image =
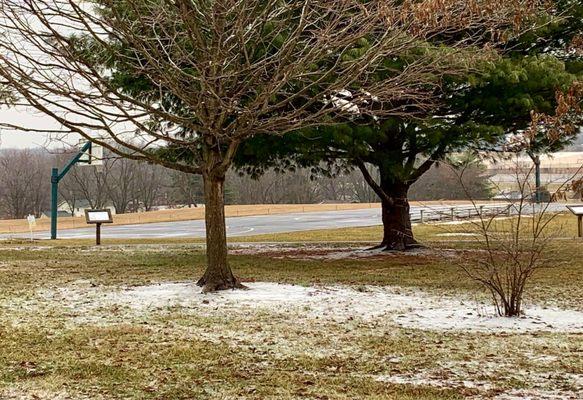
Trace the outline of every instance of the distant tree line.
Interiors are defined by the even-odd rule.
[[[117,157],[111,154],[105,156],[102,166],[74,166],[59,186],[59,201],[67,203],[71,210],[85,204],[92,208],[115,207],[117,213],[149,211],[161,206],[170,207],[192,207],[203,202],[203,185],[200,176],[167,169],[158,165]],[[324,176],[309,168],[301,168],[292,172],[288,171],[284,173],[271,169],[256,179],[236,171],[230,171],[224,198],[227,204],[304,204],[328,202],[378,202],[378,197],[365,181],[360,171],[349,170],[330,176]],[[31,214],[39,216],[50,209],[50,171],[53,166],[62,167],[74,156],[74,150],[51,153],[43,149],[8,149],[0,152],[0,217],[19,219]],[[433,168],[412,188],[411,199],[416,200],[467,199],[466,190],[470,187],[472,198],[486,198],[490,196],[488,178],[482,167],[474,166],[465,172],[463,186],[459,181],[459,177],[447,166]],[[379,174],[375,168],[369,168],[372,175]]]
[[[228,181],[226,203],[249,204],[303,204],[328,202],[371,203],[378,203],[379,199],[375,192],[367,183],[359,170],[346,170],[334,176],[320,175],[309,168],[300,168],[283,173],[270,169],[255,179],[248,175],[232,173]],[[410,198],[415,201],[447,200],[488,199],[492,196],[492,188],[488,173],[482,165],[476,163],[465,167],[462,174],[447,163],[435,165],[414,184],[411,189]],[[378,176],[378,169],[368,165],[369,173],[373,176]]]
[[[59,185],[59,203],[66,202],[71,210],[82,204],[94,208],[102,208],[110,205],[115,207],[117,213],[149,211],[158,206],[193,206],[202,201],[202,185],[199,177],[167,169],[160,166],[116,157],[110,155],[105,157],[103,165],[94,167],[77,165],[73,167]],[[19,219],[31,214],[39,216],[50,209],[50,175],[52,166],[62,168],[75,154],[74,149],[54,153],[41,149],[8,149],[0,152],[0,217]]]

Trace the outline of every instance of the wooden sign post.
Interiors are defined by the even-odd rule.
[[[108,208],[104,210],[85,210],[86,220],[87,224],[96,224],[96,245],[100,246],[101,242],[101,225],[104,223],[113,223],[113,220],[111,212]]]
[[[578,219],[578,237],[581,238],[583,237],[583,205],[568,205],[567,207]]]

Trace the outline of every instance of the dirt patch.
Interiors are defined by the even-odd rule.
[[[360,259],[373,260],[397,259],[401,258],[406,259],[407,263],[420,264],[426,264],[429,258],[433,257],[454,256],[455,252],[451,250],[438,250],[427,248],[421,248],[403,252],[392,252],[381,249],[373,249],[369,246],[365,247],[336,247],[312,245],[304,246],[284,246],[276,244],[249,244],[251,245],[239,246],[229,251],[234,255],[260,255],[275,259],[312,260],[328,260],[332,261],[345,259],[354,260]]]

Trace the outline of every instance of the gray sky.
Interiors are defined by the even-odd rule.
[[[62,147],[64,141],[71,144],[78,143],[80,137],[71,135],[65,138],[47,134],[39,133],[16,131],[11,131],[4,128],[0,130],[0,149],[13,148],[52,147]],[[54,130],[59,128],[58,124],[52,120],[52,118],[46,116],[37,111],[27,108],[21,107],[11,108],[9,109],[4,107],[0,109],[0,121],[17,125],[38,129]]]

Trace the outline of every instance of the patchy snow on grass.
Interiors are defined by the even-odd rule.
[[[429,386],[443,388],[461,387],[471,389],[490,390],[494,388],[494,386],[488,382],[484,381],[474,381],[459,379],[445,379],[442,377],[435,377],[425,376],[428,374],[425,373],[421,374],[408,376],[402,375],[385,375],[377,377],[378,382],[383,382],[397,384],[405,384],[417,386]]]
[[[32,389],[27,385],[16,385],[14,384],[9,387],[0,389],[0,399],[5,400],[37,400],[41,399],[60,400],[90,400],[105,399],[106,397],[94,393],[90,395],[86,395],[78,393],[73,393],[65,390],[55,391],[36,389]]]
[[[480,236],[480,235],[476,233],[458,232],[450,232],[448,233],[444,233],[436,234],[437,237],[476,237]]]
[[[230,247],[230,254],[235,255],[267,255],[276,258],[292,257],[295,255],[318,254],[325,254],[329,252],[341,250],[353,250],[352,248],[342,247],[343,248],[321,245],[306,245],[298,246],[276,243],[253,243],[251,244],[238,244]]]
[[[511,332],[555,331],[560,332],[583,332],[583,313],[574,310],[548,309],[535,306],[526,307],[526,315],[518,318],[505,318],[494,315],[492,308],[466,298],[458,299],[451,297],[433,295],[419,290],[395,287],[305,286],[263,282],[249,283],[249,290],[234,290],[205,294],[192,282],[176,282],[124,288],[93,287],[86,282],[41,293],[41,297],[69,308],[73,313],[85,316],[103,313],[104,309],[127,309],[136,315],[143,316],[149,313],[174,307],[181,307],[195,313],[212,315],[218,310],[245,313],[254,310],[294,315],[298,314],[303,317],[343,321],[356,319],[385,321],[407,328],[427,330],[449,330],[495,332],[505,331]]]
[[[382,255],[382,250],[371,250],[370,246],[366,247],[350,247],[318,245],[311,245],[293,246],[278,244],[271,244],[255,243],[246,245],[238,245],[230,250],[230,253],[236,255],[262,255],[277,259],[286,259],[284,258],[307,260],[327,259],[331,260],[350,259],[369,257]]]
[[[429,367],[378,375],[374,378],[378,381],[396,384],[403,384],[415,386],[427,386],[441,388],[470,389],[475,395],[466,398],[479,399],[515,400],[519,399],[544,400],[570,400],[582,398],[577,395],[583,391],[582,379],[583,375],[556,371],[554,367],[545,363],[534,368],[532,364],[529,366],[519,365],[502,357],[490,360],[477,358],[472,360],[465,357],[460,360],[451,359]],[[523,385],[516,384],[523,381]]]
[[[559,393],[552,391],[530,390],[526,390],[516,389],[501,394],[494,397],[494,400],[572,400],[581,399],[580,395],[576,393]]]
[[[408,375],[383,375],[376,377],[376,381],[397,384],[402,384],[416,386],[429,386],[439,388],[461,388],[477,390],[479,394],[469,397],[473,399],[481,399],[486,398],[482,395],[489,392],[493,393],[498,392],[499,394],[487,397],[496,400],[572,400],[581,398],[578,395],[579,391],[569,390],[564,390],[558,391],[539,388],[533,389],[521,389],[503,390],[496,387],[496,385],[488,381],[477,379],[461,372],[451,377],[445,377],[438,374],[433,375],[427,371],[423,371]],[[571,382],[575,379],[571,377]]]

